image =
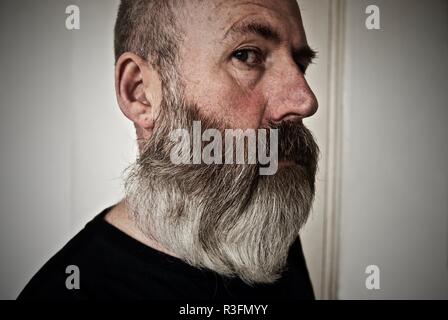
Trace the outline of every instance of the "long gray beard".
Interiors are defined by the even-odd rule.
[[[138,160],[131,168],[125,184],[126,200],[136,224],[145,235],[161,244],[165,248],[192,266],[209,269],[226,276],[237,277],[248,283],[271,283],[279,278],[286,265],[289,249],[308,217],[314,197],[314,182],[317,163],[318,149],[310,132],[301,125],[283,132],[290,138],[282,140],[282,130],[280,130],[279,153],[286,158],[298,161],[296,165],[280,169],[274,176],[259,176],[259,165],[173,165],[170,159],[170,152],[173,144],[167,136],[172,129],[191,128],[193,120],[200,120],[205,128],[220,128],[217,123],[200,116],[194,106],[184,106],[176,110],[167,104],[157,123],[164,124],[154,130],[153,135],[147,142]]]

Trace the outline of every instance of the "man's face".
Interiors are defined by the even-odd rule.
[[[271,1],[257,2],[225,1],[216,4],[212,1],[204,1],[203,6],[186,8],[187,16],[178,18],[186,28],[180,54],[179,81],[167,85],[172,89],[165,91],[156,125],[153,132],[144,144],[141,154],[126,180],[126,200],[138,227],[149,237],[153,238],[166,249],[194,266],[208,268],[226,276],[237,276],[250,283],[276,281],[285,267],[290,246],[296,239],[308,216],[313,201],[318,149],[311,133],[303,125],[301,120],[317,111],[317,103],[302,74],[312,58],[312,52],[307,46],[297,6],[291,1]],[[288,160],[292,163],[271,176],[259,175],[258,165],[218,164],[174,164],[169,157],[175,144],[169,137],[171,132],[178,128],[191,129],[194,120],[201,120],[204,129],[217,128],[257,129],[261,127],[278,127],[279,136],[278,153],[280,160]]]
[[[233,0],[217,1],[190,2],[181,18],[185,33],[185,39],[181,46],[181,59],[180,74],[184,83],[187,99],[196,103],[204,115],[224,122],[235,128],[258,128],[288,120],[300,120],[315,113],[317,109],[317,102],[304,77],[304,71],[313,58],[313,53],[308,46],[297,3],[293,0],[255,0],[249,1]]]

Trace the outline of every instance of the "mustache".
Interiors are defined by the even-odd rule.
[[[319,148],[313,135],[309,129],[301,122],[286,121],[278,124],[271,125],[271,129],[277,129],[279,134],[279,141],[278,152],[279,160],[283,160],[292,161],[300,165],[307,167],[312,166],[317,160],[319,153]]]
[[[308,178],[314,181],[318,166],[320,151],[312,132],[305,126],[301,120],[276,122],[269,122],[267,126],[262,127],[259,129],[266,129],[266,144],[265,146],[267,154],[272,154],[270,139],[271,133],[270,129],[276,129],[278,133],[278,150],[272,150],[277,153],[278,161],[290,161],[304,169]],[[201,122],[202,128],[202,133],[209,129],[216,129],[223,133],[227,129],[235,129],[232,125],[221,120],[204,115],[196,103],[181,106],[178,110],[171,110],[162,116],[159,123],[163,125],[160,131],[156,127],[156,132],[160,133],[154,142],[158,147],[154,149],[166,149],[166,144],[170,130],[177,129],[186,129],[192,132],[193,122],[197,121]],[[257,162],[256,167],[263,166]],[[247,152],[247,144],[245,144],[245,152]],[[222,141],[223,147],[226,141]],[[220,167],[223,165],[214,165]],[[203,147],[205,146],[206,142],[204,142]]]
[[[278,130],[278,161],[289,161],[305,169],[308,178],[314,182],[315,177],[318,167],[318,162],[320,154],[320,150],[312,132],[300,121],[285,121],[278,123],[270,123],[269,128]],[[270,145],[268,142],[267,144],[268,148]]]

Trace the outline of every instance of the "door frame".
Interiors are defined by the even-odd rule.
[[[327,181],[325,193],[323,239],[322,280],[321,299],[337,299],[338,287],[339,261],[339,239],[340,225],[342,161],[343,153],[343,93],[345,34],[345,16],[346,0],[330,0],[329,21],[329,39],[328,48],[329,52],[328,87],[328,144],[327,149],[328,159],[326,165]]]

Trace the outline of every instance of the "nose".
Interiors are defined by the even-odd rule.
[[[304,74],[292,59],[286,59],[278,69],[273,71],[267,90],[267,98],[268,104],[266,110],[266,114],[267,120],[276,123],[293,119],[302,119],[310,117],[316,113],[318,108],[318,102],[316,97],[307,82]]]

